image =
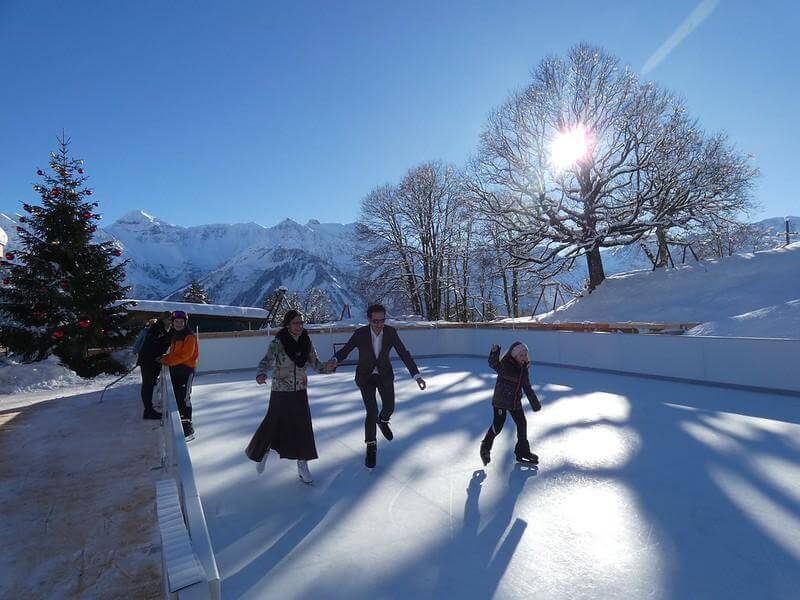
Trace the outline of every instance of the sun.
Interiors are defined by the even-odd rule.
[[[550,161],[553,166],[560,170],[568,168],[585,158],[589,156],[592,147],[591,138],[587,130],[581,123],[574,127],[560,131],[555,136],[551,142],[550,147]]]

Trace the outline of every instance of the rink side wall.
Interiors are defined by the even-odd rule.
[[[505,348],[517,339],[529,345],[534,364],[585,369],[698,383],[754,389],[800,395],[800,340],[783,339],[732,338],[614,333],[592,333],[528,329],[523,327],[449,325],[443,326],[399,327],[402,339],[414,357],[461,356],[486,357],[493,342]],[[201,334],[201,351],[198,372],[215,372],[255,368],[275,332],[248,332]],[[321,359],[326,360],[333,354],[333,345],[345,343],[352,333],[353,328],[308,330]]]

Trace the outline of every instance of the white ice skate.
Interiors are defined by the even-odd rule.
[[[264,456],[262,460],[258,463],[257,463],[256,467],[258,474],[262,474],[264,472],[269,452],[267,451]]]
[[[309,484],[313,482],[313,480],[309,470],[308,465],[306,460],[297,460],[298,476],[304,483]]]

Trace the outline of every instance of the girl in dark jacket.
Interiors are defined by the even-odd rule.
[[[492,425],[488,430],[480,446],[480,457],[485,467],[490,461],[490,453],[494,439],[501,431],[506,419],[506,413],[510,412],[517,429],[517,439],[515,454],[517,461],[538,464],[538,456],[532,453],[527,438],[527,425],[521,402],[523,391],[534,411],[540,411],[541,405],[531,386],[528,369],[530,364],[527,345],[518,341],[512,344],[501,360],[500,357],[500,348],[497,344],[492,346],[488,361],[490,366],[498,373],[492,401],[494,417]]]

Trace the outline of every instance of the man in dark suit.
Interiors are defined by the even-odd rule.
[[[344,361],[353,350],[358,348],[359,356],[355,376],[355,381],[361,393],[366,410],[365,427],[365,441],[367,445],[365,463],[368,468],[374,468],[377,454],[376,425],[387,440],[393,440],[393,434],[388,423],[395,407],[394,384],[394,374],[389,355],[393,347],[419,386],[422,391],[426,386],[412,357],[402,342],[395,328],[385,325],[386,311],[381,304],[370,305],[367,311],[369,325],[356,330],[343,348],[336,352],[328,364],[329,368],[335,369],[336,363]],[[381,397],[381,412],[377,410],[376,391]]]

